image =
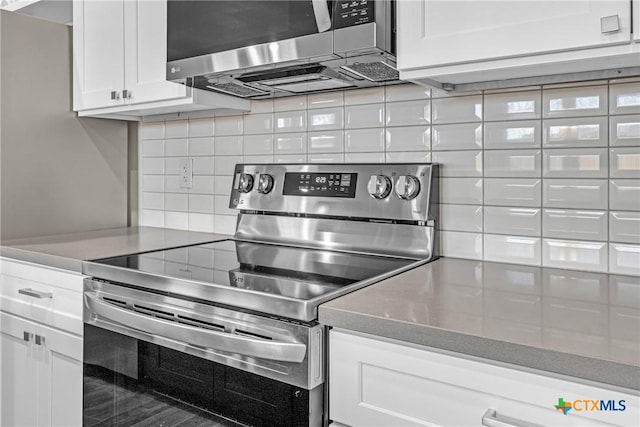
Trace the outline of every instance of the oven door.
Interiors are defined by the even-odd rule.
[[[333,52],[332,24],[333,2],[325,0],[302,1],[298,0],[204,1],[170,1],[167,7],[167,60],[170,67],[180,68],[181,72],[171,74],[171,78],[179,78],[297,60],[312,57],[330,56]],[[194,64],[207,68],[193,69]],[[184,60],[194,60],[193,65]]]
[[[323,408],[322,329],[319,325],[301,325],[187,301],[86,278],[84,301],[85,338],[84,343],[84,425],[131,425],[143,420],[155,426],[161,420],[177,420],[199,425],[243,423],[253,425],[321,425]]]

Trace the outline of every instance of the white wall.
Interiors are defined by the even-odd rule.
[[[453,97],[411,85],[320,94],[254,102],[250,114],[200,119],[147,123],[141,126],[141,159],[140,224],[164,227],[233,234],[236,213],[228,208],[232,169],[236,163],[269,162],[441,162],[441,225],[442,249],[445,256],[640,275],[640,78],[573,85],[537,87],[503,92],[494,91]],[[193,156],[195,164],[194,187],[187,190],[178,187],[178,161]]]

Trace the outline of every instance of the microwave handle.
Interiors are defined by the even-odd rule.
[[[100,299],[95,292],[85,292],[85,304],[91,310],[91,314],[99,315],[101,321],[145,333],[171,339],[192,345],[264,359],[299,363],[303,361],[306,353],[306,346],[300,343],[257,339],[226,332],[221,332],[187,325],[142,314],[107,303]]]
[[[330,30],[332,25],[328,3],[326,0],[312,0],[312,5],[319,33],[324,32]]]

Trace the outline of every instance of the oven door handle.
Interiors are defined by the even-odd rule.
[[[306,354],[306,346],[302,343],[269,340],[249,337],[226,332],[221,332],[182,324],[177,322],[149,316],[116,306],[101,300],[95,292],[85,292],[85,304],[90,309],[92,314],[99,316],[102,322],[116,324],[121,327],[186,343],[191,345],[270,360],[299,363],[303,361]]]

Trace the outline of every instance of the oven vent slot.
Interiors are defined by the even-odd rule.
[[[181,323],[189,325],[194,326],[215,330],[222,332],[225,332],[225,327],[222,325],[212,323],[179,315],[178,314],[177,319],[178,323]]]
[[[103,300],[114,305],[115,305],[127,308],[127,305],[125,301],[123,301],[107,297],[102,297]]]
[[[175,317],[173,313],[166,312],[159,310],[139,305],[135,304],[133,306],[133,310],[142,313],[156,317],[163,318],[169,320],[175,320]]]
[[[255,333],[236,329],[234,334],[245,336],[262,339],[265,340],[273,340],[273,338],[271,337]]]

